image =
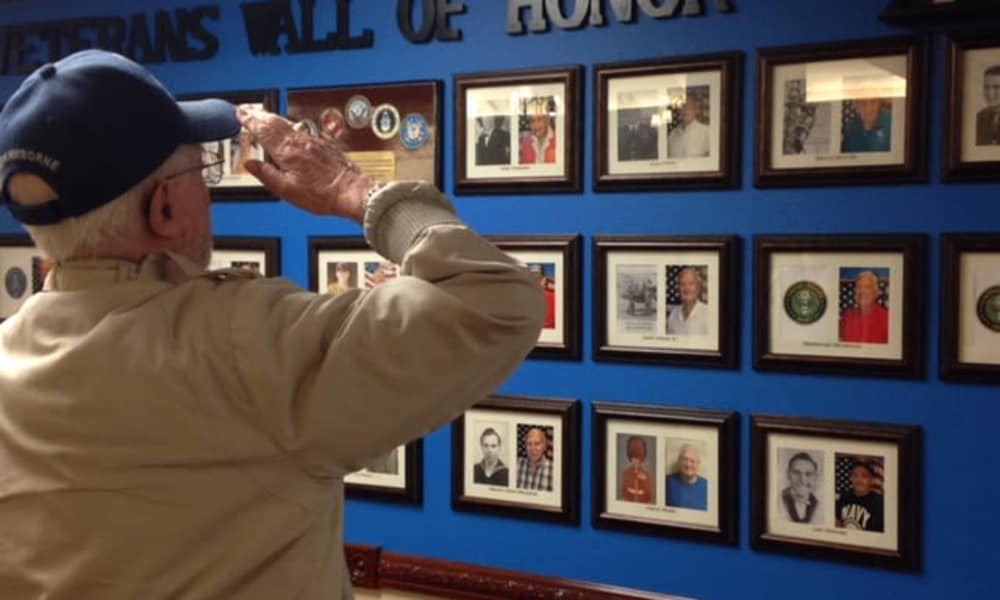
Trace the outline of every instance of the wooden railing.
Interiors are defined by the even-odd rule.
[[[346,555],[354,587],[406,591],[447,598],[477,600],[511,599],[558,600],[678,600],[678,597],[580,581],[546,577],[467,564],[385,552],[379,546],[346,545]]]

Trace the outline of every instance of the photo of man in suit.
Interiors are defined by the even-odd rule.
[[[481,127],[481,131],[477,139],[475,151],[475,161],[477,165],[510,165],[510,150],[511,150],[509,117],[500,115],[489,117],[481,117],[476,120]]]
[[[983,96],[986,106],[976,114],[976,146],[1000,145],[1000,64],[987,67],[983,76]]]
[[[618,136],[618,161],[646,160],[657,160],[657,128],[651,124],[656,108],[636,108],[618,109],[617,114],[619,127]]]

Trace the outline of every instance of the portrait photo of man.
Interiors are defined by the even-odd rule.
[[[839,330],[839,338],[841,342],[884,344],[889,343],[889,311],[886,307],[888,300],[888,269],[868,268],[842,268],[840,272],[840,302],[841,314]]]
[[[509,483],[509,470],[502,460],[503,442],[501,435],[496,429],[500,428],[506,435],[506,428],[499,425],[485,427],[479,436],[479,440],[482,457],[480,461],[473,465],[473,482],[479,484],[508,487]]]
[[[475,149],[475,164],[480,165],[511,165],[511,148],[510,117],[502,115],[478,117],[476,121],[478,133]]]
[[[668,460],[674,459],[672,472],[666,477],[666,505],[676,507],[697,510],[707,510],[708,482],[700,473],[702,460],[702,452],[695,443],[683,443],[675,457],[668,456]],[[674,444],[668,444],[668,453]]]
[[[626,108],[617,110],[618,130],[618,161],[654,160],[658,159],[658,129],[652,123],[659,110],[656,106],[643,108]]]
[[[1000,63],[986,68],[983,74],[983,86],[982,91],[985,107],[978,111],[976,115],[976,145],[983,146],[1000,145]]]
[[[786,484],[780,493],[780,500],[779,514],[780,518],[796,523],[822,523],[820,492],[821,470],[821,462],[815,458],[823,456],[818,452],[783,449],[779,449],[779,464],[785,465],[784,473]]]
[[[558,142],[555,128],[556,106],[554,96],[539,96],[521,100],[521,114],[519,123],[520,141],[520,156],[519,164],[536,164],[555,163],[557,158]]]
[[[693,86],[685,89],[675,109],[676,119],[669,125],[668,142],[668,158],[692,158],[709,156],[711,149],[708,108],[709,91],[707,86]],[[673,97],[677,92],[669,94]]]
[[[552,428],[534,425],[518,424],[519,433],[523,431],[518,449],[518,458],[516,487],[521,489],[545,491],[552,491],[553,487],[552,435]]]
[[[350,261],[336,261],[327,263],[327,293],[334,295],[339,295],[351,289],[357,288],[357,276],[358,266],[356,262]]]
[[[879,457],[852,456],[837,453],[835,457],[836,465],[836,526],[840,528],[865,531],[884,532],[883,460]]]
[[[709,307],[707,303],[706,277],[707,265],[667,265],[667,288],[669,311],[666,333],[676,335],[708,335]]]
[[[556,326],[556,294],[555,263],[528,262],[526,264],[529,270],[535,277],[543,291],[547,306],[547,310],[543,328],[548,329],[554,329]]]

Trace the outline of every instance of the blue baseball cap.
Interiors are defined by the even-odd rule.
[[[80,216],[115,199],[151,174],[181,145],[224,139],[236,135],[240,129],[234,105],[219,99],[178,102],[145,68],[119,54],[92,49],[74,53],[59,61],[42,66],[24,80],[0,113],[0,201],[8,205],[14,217],[28,225],[52,225],[66,218]],[[58,198],[36,206],[19,205],[8,196],[8,184],[12,175],[33,172],[52,187]]]

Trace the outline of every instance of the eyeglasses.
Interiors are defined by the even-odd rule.
[[[164,182],[170,179],[198,170],[204,170],[203,176],[207,184],[217,183],[221,180],[222,174],[222,169],[220,168],[224,162],[224,158],[222,152],[221,144],[213,144],[213,146],[217,146],[217,150],[213,150],[203,147],[199,163],[190,167],[181,170],[162,178],[159,182]]]

